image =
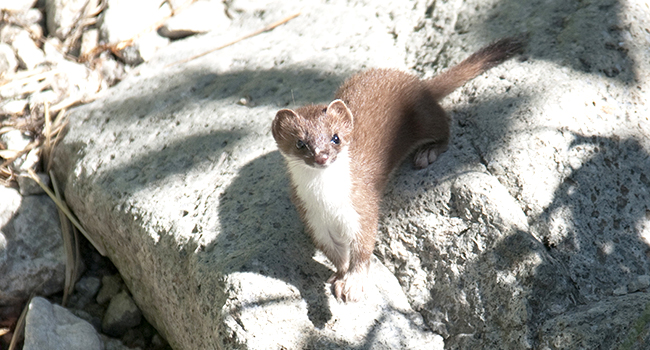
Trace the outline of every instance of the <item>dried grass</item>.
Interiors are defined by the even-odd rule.
[[[27,312],[32,299],[34,297],[33,293],[27,301],[19,318],[18,318],[10,344],[8,350],[14,350],[18,344],[22,339],[25,325],[25,321]]]
[[[23,150],[8,150],[0,141],[0,186],[14,186],[18,170],[14,165],[15,161],[33,150],[40,151],[40,166],[50,177],[53,190],[46,186],[35,173],[36,169],[25,169],[30,177],[40,186],[56,205],[58,209],[66,255],[65,284],[62,304],[65,306],[72,292],[80,270],[80,252],[78,232],[81,232],[102,256],[106,256],[106,251],[102,243],[92,238],[70,210],[62,196],[55,175],[51,170],[53,151],[68,123],[66,112],[69,107],[79,104],[87,103],[102,95],[100,90],[94,96],[88,97],[73,96],[64,99],[51,106],[47,102],[40,106],[29,106],[31,113],[21,113],[17,115],[0,115],[0,135],[16,130],[32,135],[32,140]],[[87,0],[84,6],[84,13],[76,22],[71,33],[57,50],[71,61],[84,62],[94,60],[101,52],[109,50],[119,57],[122,49],[133,44],[137,38],[163,25],[167,19],[188,7],[197,0],[188,0],[184,4],[173,10],[171,15],[165,18],[131,39],[117,43],[98,46],[89,53],[76,59],[69,54],[79,41],[85,29],[96,23],[97,16],[106,6],[106,0]],[[33,94],[52,88],[57,75],[62,74],[61,70],[46,66],[40,66],[34,69],[7,75],[0,75],[0,96],[2,100],[23,99]],[[301,13],[297,13],[236,40],[187,59],[175,62],[169,65],[184,63],[273,29],[297,17]],[[26,316],[29,305],[34,295],[32,295],[27,302],[16,324],[8,350],[14,350],[23,337]],[[10,328],[0,328],[0,336],[9,333]],[[57,118],[51,118],[55,113]]]
[[[75,283],[80,270],[80,250],[79,239],[77,231],[61,209],[59,209],[59,216],[66,255],[67,261],[66,259],[65,279],[62,306],[65,306],[69,297],[74,290]],[[61,196],[56,178],[53,172],[50,171],[50,177],[52,185],[56,198],[63,203],[65,203]]]
[[[106,256],[106,250],[101,242],[95,241],[88,233],[70,210],[67,205],[65,201],[59,199],[39,178],[33,170],[29,169],[28,173],[33,180],[40,186],[53,201],[56,205],[65,215],[72,223],[89,241],[98,251],[102,256]]]

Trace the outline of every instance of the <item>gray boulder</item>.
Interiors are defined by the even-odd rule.
[[[99,335],[91,324],[77,317],[66,309],[56,304],[52,304],[46,299],[39,297],[34,297],[29,306],[29,310],[26,317],[24,350],[104,350],[104,345]]]
[[[68,134],[55,150],[56,177],[63,179],[66,199],[94,239],[103,243],[144,315],[176,349],[277,348],[441,348],[458,349],[540,349],[605,344],[611,349],[648,336],[631,333],[635,322],[644,317],[640,307],[646,300],[650,265],[650,181],[650,128],[647,105],[650,58],[644,44],[650,15],[637,5],[596,1],[582,5],[560,1],[532,3],[449,0],[443,4],[386,2],[309,4],[233,1],[228,6],[239,9],[228,30],[172,43],[98,101],[71,110]],[[482,74],[441,102],[454,120],[451,147],[430,168],[416,172],[408,163],[397,170],[386,194],[368,298],[357,304],[342,304],[333,299],[325,282],[333,270],[326,260],[314,251],[289,200],[286,172],[268,128],[277,109],[328,101],[344,78],[365,67],[392,67],[411,70],[425,78],[459,61],[493,39],[528,32],[528,46],[524,55]],[[189,62],[176,63],[291,15],[303,5],[302,14],[285,25]],[[617,339],[605,341],[611,333],[601,329],[617,329]],[[565,330],[576,337],[563,341]]]
[[[36,293],[40,295],[49,295],[62,290],[65,277],[65,256],[58,215],[56,207],[49,197],[43,195],[22,197],[16,189],[0,186],[0,244],[0,305],[10,305],[22,302],[28,299],[31,293]]]

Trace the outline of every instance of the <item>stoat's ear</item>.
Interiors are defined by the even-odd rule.
[[[342,122],[349,125],[349,127],[353,127],[353,116],[351,112],[345,103],[342,100],[338,99],[331,102],[327,108],[327,113],[336,118]]]
[[[276,113],[276,115],[272,123],[272,133],[276,141],[283,137],[284,134],[291,131],[291,129],[298,117],[297,113],[290,109],[282,109]]]

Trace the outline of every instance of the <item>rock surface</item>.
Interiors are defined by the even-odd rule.
[[[18,61],[12,48],[10,45],[4,43],[0,43],[0,75],[9,74],[14,72],[18,66]]]
[[[89,1],[83,0],[46,0],[45,2],[46,22],[48,31],[61,40],[65,40],[74,29],[77,23],[83,21],[83,15],[86,7],[92,7],[96,2],[93,0]]]
[[[197,1],[188,6],[173,17],[167,20],[165,24],[158,29],[158,33],[163,36],[172,39],[177,39],[186,37],[193,34],[201,33],[205,33],[210,31],[221,32],[226,29],[230,23],[230,19],[226,16],[224,3],[216,1]]]
[[[120,51],[120,57],[128,64],[135,65],[148,60],[157,49],[168,44],[168,39],[160,36],[155,30],[167,18],[172,14],[169,2],[161,0],[144,0],[135,2],[127,0],[110,0],[101,20],[100,30],[102,39],[107,43],[114,44],[133,39],[133,44]]]
[[[144,314],[176,349],[261,349],[273,344],[280,348],[441,348],[455,349],[564,349],[647,345],[650,261],[650,132],[647,103],[650,78],[650,53],[646,50],[650,16],[641,4],[598,0],[579,4],[553,0],[546,3],[448,0],[444,4],[334,1],[322,4],[270,1],[254,3],[234,0],[227,6],[236,14],[228,30],[172,43],[101,99],[71,111],[69,131],[55,152],[56,173],[64,182],[66,200],[95,239],[102,241]],[[277,108],[329,100],[338,85],[353,72],[368,67],[397,67],[431,77],[495,38],[526,32],[529,43],[523,59],[507,62],[472,81],[442,102],[454,120],[451,148],[427,170],[413,171],[408,163],[398,170],[386,194],[376,254],[381,258],[372,268],[373,286],[366,301],[356,304],[339,304],[324,283],[332,269],[308,241],[288,197],[288,180],[268,128]],[[187,63],[176,63],[254,31],[293,13],[301,7],[300,17],[275,29]]]
[[[138,347],[127,347],[120,340],[100,334],[92,324],[74,314],[80,310],[70,310],[59,305],[52,303],[43,297],[34,297],[29,305],[29,310],[26,317],[24,350],[106,350],[142,349]],[[164,349],[164,344],[157,348]]]
[[[49,295],[62,290],[64,278],[65,257],[57,209],[52,201],[46,196],[42,195],[21,197],[17,190],[0,186],[0,253],[0,305],[9,305],[27,300],[32,292],[42,295]]]
[[[12,12],[18,12],[25,11],[31,8],[35,4],[37,0],[0,0],[0,9],[5,10]]]
[[[25,343],[23,349],[26,350],[100,350],[105,349],[99,335],[91,324],[73,315],[70,311],[43,298],[36,297],[31,300],[26,318],[25,331]]]
[[[43,52],[34,42],[31,38],[28,31],[22,30],[17,34],[12,43],[19,61],[20,65],[27,69],[32,69],[45,60],[45,56]]]
[[[122,291],[111,299],[102,323],[102,331],[106,334],[117,337],[123,336],[127,330],[140,324],[142,318],[142,314],[126,291]]]

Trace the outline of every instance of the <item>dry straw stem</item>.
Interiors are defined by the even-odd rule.
[[[96,0],[87,0],[83,7],[83,14],[77,19],[72,27],[73,29],[67,36],[65,40],[61,45],[57,45],[50,41],[50,43],[54,49],[65,57],[68,61],[73,61],[84,62],[81,58],[76,58],[69,53],[83,34],[86,28],[97,23],[97,16],[107,7],[107,0],[99,0],[98,4]],[[44,38],[37,38],[41,45],[45,43]]]
[[[10,126],[6,126],[1,128],[0,129],[0,135],[4,134],[5,133],[9,132],[15,129],[15,128]]]
[[[62,134],[62,131],[68,123],[67,118],[64,123],[62,121],[66,111],[65,108],[60,111],[54,121],[51,120],[51,110],[48,103],[44,103],[44,118],[45,122],[44,133],[45,138],[42,155],[42,160],[45,165],[46,173],[51,169],[52,163],[51,155],[54,148]]]
[[[80,252],[79,245],[79,239],[76,231],[61,209],[58,209],[59,216],[67,261],[66,262],[64,292],[62,303],[62,306],[65,306],[69,297],[72,293],[74,288],[78,273]],[[54,173],[50,171],[49,173],[53,189],[56,196],[59,201],[63,202]]]
[[[51,155],[54,148],[58,143],[63,134],[61,131],[66,127],[68,123],[67,119],[61,124],[61,119],[64,114],[65,116],[66,109],[62,109],[59,113],[53,124],[58,126],[56,126],[52,135],[56,134],[56,137],[50,147],[46,161],[46,172],[50,171],[53,164]]]
[[[83,227],[80,223],[72,213],[65,202],[57,198],[54,194],[39,178],[32,169],[28,169],[28,173],[33,180],[39,185],[54,202],[57,206],[66,216],[73,224],[88,240],[102,256],[106,256],[106,251],[102,243],[94,240]]]
[[[45,160],[47,165],[49,163],[51,147],[51,121],[49,109],[49,103],[45,101],[44,106],[45,131],[44,129],[45,136],[45,142],[43,151],[42,156]]]
[[[11,341],[8,350],[12,350],[16,349],[16,347],[19,341],[22,340],[25,323],[25,320],[28,309],[34,294],[32,294],[25,305],[21,314],[17,321]]]
[[[53,113],[69,108],[76,105],[85,104],[93,101],[102,95],[102,92],[100,91],[89,97],[85,97],[72,96],[65,99],[50,108],[50,111]]]
[[[13,173],[7,169],[5,168],[0,168],[0,185],[7,187],[10,187],[11,185]]]
[[[87,0],[83,8],[83,13],[77,20],[74,25],[74,28],[64,41],[63,46],[66,53],[71,51],[76,42],[81,38],[85,28],[94,24],[97,22],[97,15],[103,11],[107,5],[107,1],[95,0]]]
[[[9,184],[13,175],[13,172],[10,166],[15,160],[34,149],[41,146],[44,143],[41,156],[43,163],[46,164],[46,171],[50,170],[52,165],[51,158],[52,150],[62,136],[62,130],[66,127],[68,120],[64,118],[66,110],[65,107],[59,112],[55,120],[51,122],[51,114],[52,108],[45,104],[45,115],[44,142],[42,137],[39,137],[33,141],[23,150],[5,150],[0,148],[0,158],[5,159],[0,165],[0,181],[6,185]],[[16,126],[8,126],[0,128],[0,135],[19,128]]]
[[[57,69],[50,70],[46,70],[46,68],[42,68],[31,71],[22,72],[5,77],[0,82],[0,94],[4,98],[9,98],[29,94],[43,90],[49,86],[51,78],[60,73],[61,71]]]
[[[30,151],[34,148],[40,145],[41,141],[38,139],[36,139],[26,146],[23,150],[15,152],[13,155],[8,157],[5,162],[3,162],[0,166],[0,168],[3,168],[7,166],[20,157],[24,154]]]
[[[244,40],[271,30],[283,24],[284,24],[300,15],[300,12],[298,12],[266,27],[249,34],[230,42],[197,55],[181,60],[168,64],[166,68],[171,66],[188,62],[206,55],[218,50],[220,50]]]

